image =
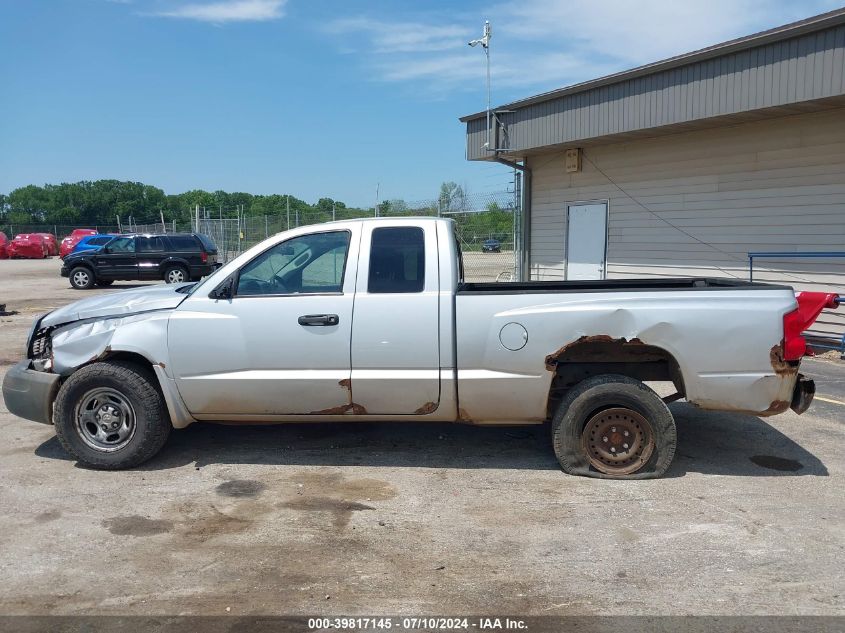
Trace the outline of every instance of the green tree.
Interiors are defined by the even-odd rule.
[[[441,184],[439,197],[438,198],[441,213],[445,213],[466,210],[466,196],[462,187],[455,182],[449,181]]]

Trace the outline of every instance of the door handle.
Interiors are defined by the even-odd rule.
[[[339,317],[335,314],[321,314],[319,315],[303,315],[298,318],[298,324],[305,326],[333,326],[339,324]]]

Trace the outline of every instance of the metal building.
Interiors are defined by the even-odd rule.
[[[489,131],[485,111],[464,117],[468,159],[518,163],[524,174],[523,277],[534,279],[561,279],[707,275],[748,277],[748,252],[845,251],[845,8],[638,68],[513,102],[495,109]],[[754,260],[754,279],[786,282],[803,290],[845,287],[845,259],[772,256]],[[832,315],[824,318],[820,329],[841,334],[845,322]]]

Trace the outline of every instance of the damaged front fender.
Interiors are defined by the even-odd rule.
[[[149,363],[158,380],[174,428],[182,428],[195,421],[185,407],[169,369],[170,364],[167,346],[167,329],[171,310],[161,310],[111,318],[89,319],[57,326],[51,333],[50,359],[54,373],[67,376],[80,367],[95,362],[102,361],[121,353],[138,355]]]
[[[145,358],[153,365],[160,364],[165,368],[168,360],[166,343],[167,324],[171,311],[149,312],[123,317],[85,320],[57,327],[52,333],[52,359],[54,372],[66,376],[81,366],[106,358],[110,353],[119,351],[137,354]]]

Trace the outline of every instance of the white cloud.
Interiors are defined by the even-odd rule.
[[[434,51],[440,51],[452,48],[468,36],[468,30],[460,25],[434,25],[417,22],[392,22],[362,17],[339,19],[329,24],[326,30],[331,33],[341,35],[364,33],[371,39],[371,53],[396,53]]]
[[[606,75],[739,37],[835,8],[837,0],[806,0],[800,4],[781,0],[577,0],[504,0],[489,6],[483,15],[455,14],[448,20],[421,17],[415,20],[356,17],[337,20],[327,27],[330,32],[344,35],[344,45],[353,47],[381,81],[424,83],[427,91],[478,90],[483,81],[484,65],[480,48],[470,49],[466,44],[470,38],[480,36],[483,19],[489,19],[493,27],[491,54],[494,90],[517,97],[529,89],[550,89]]]
[[[229,22],[262,21],[273,20],[283,17],[286,0],[222,0],[215,2],[184,4],[173,9],[156,12],[151,15],[163,17],[189,19],[217,24]]]

